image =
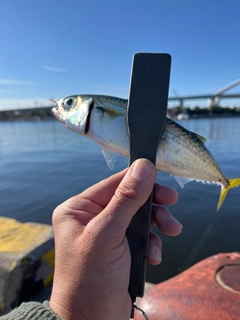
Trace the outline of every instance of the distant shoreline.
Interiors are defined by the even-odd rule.
[[[197,114],[189,115],[189,119],[205,119],[222,118],[235,118],[240,117],[240,113],[236,113],[238,114],[210,114],[212,115],[208,114],[209,115],[201,114]],[[173,117],[172,119],[175,120],[179,120]]]
[[[0,121],[32,121],[51,120],[56,119],[51,110],[53,107],[44,107],[40,108],[34,108],[14,110],[0,111]],[[229,108],[214,107],[210,114],[207,108],[190,109],[190,108],[184,109],[189,119],[200,119],[209,118],[207,119],[219,118],[240,117],[240,108],[231,109]],[[174,120],[180,120],[176,117],[181,114],[180,110],[173,113],[173,109],[169,109],[169,116]]]
[[[27,120],[34,121],[45,120],[56,119],[51,110],[53,108],[51,107],[44,107],[40,108],[35,108],[10,110],[4,111],[0,111],[0,121],[22,121]]]

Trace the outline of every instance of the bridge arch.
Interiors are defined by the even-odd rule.
[[[208,108],[210,108],[214,106],[219,104],[221,97],[222,95],[223,97],[223,93],[236,86],[239,84],[240,84],[240,79],[238,79],[228,84],[214,92],[214,97],[208,99],[208,103],[207,101]]]

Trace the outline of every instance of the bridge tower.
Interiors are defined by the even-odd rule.
[[[179,102],[179,106],[182,113],[184,110],[184,98],[183,100],[180,96],[179,98],[179,95],[175,89],[174,88],[173,92],[176,97],[176,100],[180,101]]]

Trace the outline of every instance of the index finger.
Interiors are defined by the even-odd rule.
[[[109,177],[90,187],[75,197],[77,201],[83,199],[87,199],[99,205],[103,208],[105,208],[113,196],[115,192],[115,191],[125,175],[128,169],[129,168],[127,168],[122,171]]]

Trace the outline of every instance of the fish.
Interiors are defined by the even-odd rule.
[[[124,156],[129,157],[130,142],[127,121],[127,110],[128,100],[116,97],[101,95],[95,95],[86,94],[82,95],[73,95],[57,100],[53,100],[56,104],[52,111],[56,118],[71,130],[88,138],[96,142],[101,146],[103,154],[109,167],[112,169],[116,161],[116,155],[120,154]],[[185,183],[193,180],[216,184],[221,186],[220,195],[217,207],[217,211],[219,211],[229,190],[240,185],[240,178],[229,179],[225,176],[217,162],[205,145],[206,139],[200,135],[190,131],[185,128],[171,119],[167,117],[165,123],[162,136],[158,147],[156,161],[156,168],[173,176],[182,188]]]

